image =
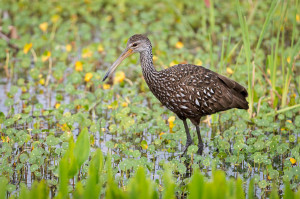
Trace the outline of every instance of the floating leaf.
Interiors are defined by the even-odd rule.
[[[137,158],[141,156],[141,152],[137,150],[135,150],[132,154],[134,158]]]
[[[8,107],[13,105],[14,104],[14,100],[10,98],[7,98],[4,103],[6,107],[7,106]]]
[[[34,164],[35,165],[31,165],[30,170],[31,172],[35,172],[38,168],[38,165]]]

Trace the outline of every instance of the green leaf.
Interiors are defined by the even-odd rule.
[[[80,133],[77,139],[74,150],[74,155],[77,162],[78,167],[80,168],[81,166],[88,158],[90,150],[89,136],[88,129],[86,128],[84,128]]]
[[[112,149],[114,147],[114,143],[111,141],[106,141],[105,144],[106,147]]]
[[[60,196],[62,198],[66,197],[68,193],[68,160],[66,156],[63,158],[62,158],[59,164],[59,189],[58,196]]]
[[[140,157],[141,156],[141,152],[137,150],[136,149],[133,153],[133,157],[136,158]]]
[[[164,172],[163,179],[163,183],[165,190],[164,188],[163,195],[163,199],[174,199],[175,197],[175,185],[174,180],[172,176],[171,170],[170,169],[170,165],[166,165],[168,164],[164,165],[164,167],[166,170]]]
[[[266,188],[267,184],[266,180],[263,180],[258,183],[259,187],[263,189],[264,188]]]
[[[8,107],[13,105],[14,104],[14,100],[10,98],[7,98],[4,103],[6,107],[7,106]]]
[[[157,189],[154,183],[148,178],[146,178],[146,175],[143,167],[139,167],[135,175],[128,185],[128,192],[130,197],[128,198],[137,199],[141,198],[150,199],[158,199],[158,194],[156,190]]]
[[[10,193],[16,190],[16,185],[10,184],[8,184],[6,188],[9,193],[10,191]]]
[[[91,161],[89,169],[89,175],[85,189],[84,188],[83,198],[99,198],[101,192],[102,182],[100,181],[99,180],[100,175],[104,166],[103,156],[101,150],[99,149],[97,149]]]
[[[30,171],[33,172],[37,170],[38,169],[38,165],[36,164],[35,164],[30,167]]]
[[[141,145],[142,149],[146,150],[148,147],[147,141],[145,140],[144,139],[141,143]]]
[[[5,177],[1,176],[3,177],[0,177],[0,198],[6,198],[6,190],[7,192],[6,188],[8,183],[8,181]]]
[[[204,187],[204,179],[203,175],[200,174],[199,170],[196,170],[192,176],[191,180],[188,186],[189,188],[190,196],[189,194],[188,199],[194,199],[198,198],[201,199],[203,197]]]

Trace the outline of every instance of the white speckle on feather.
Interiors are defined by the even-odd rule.
[[[196,105],[200,106],[199,101],[196,99],[195,101]]]
[[[183,105],[180,105],[180,108],[184,109],[188,109],[189,108]]]

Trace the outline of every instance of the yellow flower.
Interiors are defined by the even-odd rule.
[[[42,23],[39,25],[39,27],[43,32],[46,32],[48,27],[48,23],[46,22]]]
[[[101,44],[99,44],[97,48],[97,51],[101,53],[102,52],[104,51],[103,45]]]
[[[27,88],[24,86],[22,86],[21,89],[23,93],[27,92]]]
[[[299,24],[300,22],[300,18],[299,14],[296,14],[296,20]]]
[[[175,126],[174,122],[175,120],[175,116],[171,116],[171,118],[170,116],[168,120],[169,124],[170,133],[173,133],[173,127]]]
[[[267,74],[270,75],[270,69],[267,69]]]
[[[23,51],[26,55],[32,47],[33,46],[32,43],[26,43],[23,49]]]
[[[172,61],[169,65],[170,67],[178,64],[178,62],[176,61]]]
[[[128,103],[126,102],[124,102],[120,105],[123,107],[127,107],[128,105]]]
[[[107,15],[109,16],[106,16],[105,20],[107,21],[111,21],[112,20],[112,16],[111,15]]]
[[[171,116],[170,118],[169,116],[168,122],[174,122],[175,120],[175,116]]]
[[[43,85],[45,84],[45,79],[43,78],[42,77],[39,81],[40,84]]]
[[[117,109],[118,108],[118,104],[115,100],[115,102],[113,102],[109,105],[107,106],[109,110],[110,109]]]
[[[288,123],[292,123],[292,121],[291,120],[287,120]]]
[[[81,61],[76,61],[75,64],[75,70],[78,71],[78,72],[83,70],[83,66],[82,68],[83,65]]]
[[[110,85],[108,84],[103,84],[103,89],[105,90],[110,89]]]
[[[93,75],[93,73],[89,72],[88,74],[87,72],[84,79],[87,83],[88,82],[92,79]]]
[[[287,61],[290,65],[291,60],[290,56],[288,58],[287,56]]]
[[[290,157],[290,161],[293,165],[296,164],[297,161],[295,160],[297,159],[291,158]]]
[[[60,107],[60,103],[56,103],[55,106],[56,110],[57,109]]]
[[[232,73],[233,75],[233,70],[229,67],[227,67],[226,70],[227,73],[231,75]]]
[[[65,47],[67,52],[70,52],[72,49],[72,45],[71,44],[67,44],[66,47]]]
[[[118,83],[120,83],[124,81],[125,77],[125,73],[122,71],[117,71],[114,78],[114,83],[120,82]]]
[[[88,58],[92,57],[93,53],[90,49],[86,48],[82,50],[82,57],[84,58]]]
[[[184,44],[182,42],[178,41],[175,46],[176,48],[180,49],[184,47]]]
[[[43,55],[42,56],[42,60],[43,62],[47,61],[50,57],[51,56],[51,52],[49,51],[45,51]]]
[[[7,144],[10,140],[8,136],[4,137],[6,136],[1,136],[1,138],[3,142],[7,142]]]
[[[162,135],[166,133],[162,132],[159,134],[159,138],[162,139]]]
[[[53,15],[51,18],[52,23],[56,23],[60,18],[60,16],[58,15]]]
[[[63,131],[69,131],[70,130],[69,126],[65,123],[62,125],[60,125],[60,127],[62,130]]]
[[[195,63],[197,65],[202,66],[203,64],[202,60],[198,59],[197,59]]]

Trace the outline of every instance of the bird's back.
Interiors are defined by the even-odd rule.
[[[233,108],[248,109],[248,102],[245,100],[248,94],[246,89],[238,83],[224,76],[218,74],[201,66],[186,64],[180,64],[158,72],[157,77],[157,81],[147,82],[150,89],[159,100],[168,108],[182,118],[200,118],[201,116],[208,115]]]

